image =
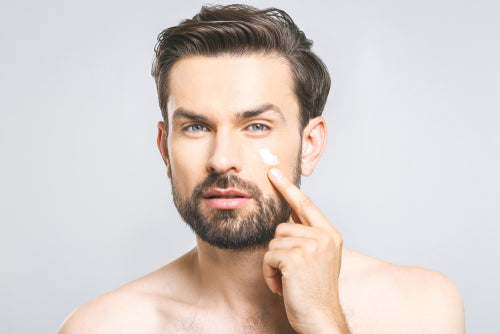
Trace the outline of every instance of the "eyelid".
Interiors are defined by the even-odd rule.
[[[209,131],[209,127],[201,122],[188,122],[190,123],[183,124],[180,128],[182,132],[196,133]],[[193,126],[199,126],[204,128],[200,131],[189,131],[188,129]]]
[[[254,133],[262,133],[270,131],[272,128],[269,122],[261,121],[253,121],[246,125],[244,129]],[[261,130],[250,130],[249,128],[256,125],[261,125],[265,127],[265,129]]]

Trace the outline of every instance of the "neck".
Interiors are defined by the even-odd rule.
[[[234,310],[248,310],[255,309],[256,305],[266,309],[270,308],[281,309],[282,307],[275,307],[283,304],[281,297],[272,293],[265,282],[263,276],[263,258],[267,248],[260,248],[249,250],[227,250],[214,247],[210,245],[198,238],[197,241],[198,246],[195,252],[195,256],[194,265],[198,268],[200,289],[202,295],[212,302],[215,301],[220,305],[224,305]]]

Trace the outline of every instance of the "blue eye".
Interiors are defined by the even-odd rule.
[[[253,132],[259,132],[257,133],[263,132],[269,130],[269,128],[267,125],[260,123],[255,123],[248,126],[248,129]]]
[[[204,126],[200,124],[193,124],[186,126],[184,129],[184,131],[188,132],[197,133],[202,132],[207,130],[208,129]]]

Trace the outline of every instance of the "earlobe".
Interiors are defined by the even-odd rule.
[[[302,142],[302,175],[307,176],[311,175],[325,148],[327,139],[327,132],[326,123],[323,117],[319,116],[310,120],[306,127],[304,128]]]
[[[157,126],[158,130],[157,141],[157,145],[163,160],[167,168],[167,174],[170,179],[171,176],[171,170],[169,165],[169,161],[167,145],[167,133],[166,129],[165,124],[164,122],[160,121]]]

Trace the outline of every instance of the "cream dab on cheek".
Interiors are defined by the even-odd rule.
[[[268,149],[263,148],[259,150],[259,153],[261,157],[263,162],[267,165],[274,166],[278,165],[279,163],[277,156],[273,155]]]

